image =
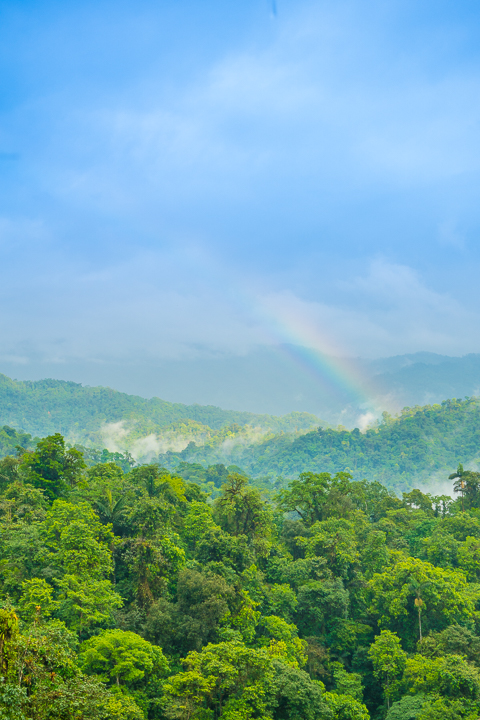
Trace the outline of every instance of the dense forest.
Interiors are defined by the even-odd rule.
[[[155,464],[137,465],[125,455],[84,454],[56,434],[18,448],[0,462],[0,717],[21,720],[122,719],[233,720],[476,720],[480,712],[480,474],[459,467],[448,474],[457,497],[434,496],[413,490],[399,497],[376,481],[354,480],[348,472],[305,472],[277,492],[265,494],[238,469],[219,465],[207,469],[217,493],[208,496],[199,485]],[[196,468],[186,463],[182,475]]]
[[[37,436],[60,432],[71,441],[90,445],[101,444],[104,440],[101,430],[107,424],[124,422],[128,429],[130,442],[149,433],[170,432],[178,436],[207,436],[228,426],[235,425],[241,428],[248,425],[267,431],[280,432],[308,429],[321,424],[320,419],[308,413],[296,412],[280,417],[243,412],[223,410],[218,407],[172,403],[156,398],[148,399],[119,392],[110,388],[100,387],[85,387],[78,383],[48,379],[37,381],[17,381],[0,374],[0,425],[7,425]]]
[[[147,400],[103,388],[85,388],[80,385],[61,381],[17,382],[0,375],[0,422],[6,423],[0,431],[0,458],[13,451],[17,444],[28,449],[36,443],[34,437],[61,432],[69,443],[98,459],[112,459],[108,454],[127,456],[140,462],[155,462],[178,474],[180,465],[201,465],[204,469],[215,464],[236,465],[253,478],[268,478],[270,483],[278,483],[278,478],[293,478],[303,472],[331,472],[348,471],[356,481],[367,477],[399,492],[407,491],[415,486],[433,487],[460,459],[474,469],[480,460],[480,403],[478,398],[450,399],[439,404],[405,409],[396,417],[384,413],[381,421],[362,432],[358,429],[330,428],[308,413],[294,413],[281,417],[264,416],[223,410],[210,406],[190,406],[168,403],[158,399]]]
[[[336,472],[346,470],[357,480],[367,477],[397,490],[409,490],[419,481],[423,484],[444,478],[447,471],[461,459],[474,465],[480,458],[480,404],[476,398],[461,400],[449,400],[437,405],[405,409],[397,418],[384,413],[381,422],[362,433],[357,429],[350,431],[344,429],[320,428],[308,432],[271,434],[263,436],[255,443],[219,444],[190,445],[181,452],[168,452],[158,457],[158,462],[172,470],[180,462],[211,464],[226,461],[241,466],[252,477],[268,476],[274,478],[280,475],[291,478],[302,472]]]

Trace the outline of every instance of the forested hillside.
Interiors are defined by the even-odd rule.
[[[6,425],[39,436],[60,431],[73,442],[80,442],[99,445],[102,441],[101,428],[107,424],[116,424],[122,422],[129,428],[132,440],[153,433],[165,432],[171,426],[177,436],[192,434],[197,435],[210,431],[218,431],[227,426],[235,424],[241,427],[248,425],[276,432],[310,428],[319,424],[320,420],[313,415],[297,412],[281,417],[224,410],[214,406],[186,405],[164,401],[158,398],[147,399],[123,393],[104,387],[85,387],[77,383],[47,379],[39,381],[16,381],[0,374],[0,425]]]
[[[175,405],[157,399],[147,400],[102,388],[84,388],[80,385],[56,381],[43,381],[36,383],[18,383],[0,375],[1,416],[6,424],[0,432],[0,457],[12,452],[17,444],[29,449],[34,441],[28,434],[41,435],[67,427],[65,434],[70,443],[92,450],[131,455],[140,463],[153,460],[172,471],[181,463],[198,464],[206,468],[215,464],[236,465],[253,477],[292,478],[305,471],[350,472],[355,479],[370,478],[398,491],[407,490],[417,484],[435,483],[461,460],[475,468],[480,459],[480,401],[476,398],[446,400],[440,404],[422,407],[406,408],[395,418],[384,412],[382,421],[364,432],[319,426],[319,419],[305,413],[295,413],[279,418],[226,411],[213,407]]]
[[[377,482],[355,481],[346,473],[305,473],[269,500],[238,471],[223,472],[214,501],[197,486],[153,464],[121,468],[116,462],[89,462],[57,434],[0,461],[0,703],[0,717],[15,720],[463,720],[476,720],[480,713],[480,474],[458,468],[453,481],[461,497],[431,496],[415,490],[398,498]]]
[[[393,488],[406,489],[416,482],[440,478],[461,460],[475,464],[480,458],[480,402],[475,398],[462,400],[448,400],[439,405],[405,409],[396,419],[384,413],[383,420],[379,425],[362,433],[357,428],[352,431],[320,428],[303,434],[281,434],[264,438],[247,446],[241,443],[228,445],[226,453],[224,447],[190,446],[180,453],[166,453],[158,458],[160,463],[172,468],[180,461],[205,463],[226,462],[237,464],[254,477],[283,475],[290,478],[304,471],[321,471],[336,472],[347,469],[357,479],[367,478],[380,481]]]

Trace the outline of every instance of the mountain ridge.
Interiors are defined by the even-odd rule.
[[[35,381],[17,381],[0,374],[0,425],[7,425],[34,435],[46,435],[59,431],[69,439],[84,442],[93,441],[104,425],[129,422],[135,429],[136,435],[152,433],[179,423],[193,423],[216,430],[235,424],[241,426],[254,425],[266,430],[281,432],[296,428],[306,429],[322,423],[319,418],[307,413],[291,413],[282,417],[238,411],[224,410],[215,406],[189,405],[165,401],[155,397],[148,399],[120,392],[108,387],[91,387],[68,381],[48,379]]]

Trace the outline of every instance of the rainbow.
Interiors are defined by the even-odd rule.
[[[370,379],[363,375],[358,365],[347,357],[338,346],[320,330],[318,323],[307,317],[306,313],[295,307],[295,303],[283,303],[281,308],[270,302],[261,302],[260,313],[267,322],[271,343],[303,372],[313,378],[322,391],[326,395],[344,398],[348,404],[354,404],[366,411],[375,409],[376,405],[375,398],[378,394]]]

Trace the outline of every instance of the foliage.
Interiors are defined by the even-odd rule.
[[[314,427],[321,422],[318,418],[308,413],[294,412],[281,418],[245,412],[227,411],[213,406],[189,405],[168,402],[158,398],[146,399],[102,387],[83,387],[79,383],[49,379],[34,381],[16,381],[0,374],[0,422],[7,424],[7,428],[0,432],[0,457],[11,453],[16,444],[26,447],[31,441],[28,433],[40,436],[52,435],[60,430],[72,441],[97,446],[103,441],[102,428],[107,424],[114,424],[124,421],[126,426],[132,428],[132,439],[168,430],[178,435],[189,436],[189,424],[194,426],[194,434],[221,430],[229,426],[261,428],[265,431],[286,432]],[[12,428],[21,428],[26,431],[14,438],[14,446],[9,439]],[[100,462],[97,455],[93,462]],[[105,461],[116,459],[110,456]]]
[[[475,616],[475,595],[467,583],[465,576],[458,571],[439,568],[427,562],[400,554],[395,560],[394,564],[383,573],[374,575],[368,586],[371,613],[376,616],[381,627],[388,627],[396,631],[404,640],[406,646],[413,649],[417,640],[421,639],[418,622],[418,606],[416,602],[420,588],[423,598],[424,616],[424,624],[427,629],[440,630],[450,624],[457,623],[461,625],[471,626]]]
[[[437,718],[472,720],[480,715],[480,512],[472,490],[454,500],[413,489],[398,497],[376,481],[355,480],[352,472],[306,472],[273,494],[252,483],[238,467],[215,464],[207,468],[182,466],[182,477],[152,462],[133,467],[106,456],[106,462],[84,462],[80,449],[71,455],[61,435],[41,440],[34,449],[5,458],[0,486],[0,676],[0,716],[28,720],[79,719],[104,720],[302,720],[430,720]],[[469,472],[457,468],[455,482]],[[215,488],[211,498],[201,488]]]
[[[477,397],[463,400],[451,399],[439,404],[404,409],[396,419],[386,415],[381,423],[365,431],[327,428],[322,426],[307,432],[297,433],[268,434],[254,442],[240,442],[229,447],[229,462],[234,462],[252,477],[266,476],[294,478],[300,473],[329,474],[334,477],[337,473],[347,472],[359,481],[366,477],[396,490],[412,490],[415,483],[426,483],[432,476],[445,477],[457,466],[459,457],[470,463],[478,463],[478,427],[480,419],[480,404]],[[210,465],[215,462],[225,462],[225,456],[215,447],[194,445],[179,453],[170,453],[158,458],[161,463],[173,468],[179,462],[185,462]],[[441,513],[441,499],[437,507]]]
[[[382,682],[386,699],[389,707],[391,699],[398,691],[400,679],[405,668],[406,662],[406,653],[402,650],[399,639],[395,634],[388,630],[382,630],[379,636],[376,637],[374,642],[371,646],[368,654],[372,661],[375,676]]]
[[[78,657],[80,666],[86,673],[98,675],[105,683],[132,688],[141,685],[145,685],[150,676],[164,674],[168,668],[167,662],[161,650],[133,632],[116,629],[105,631],[83,643]]]

